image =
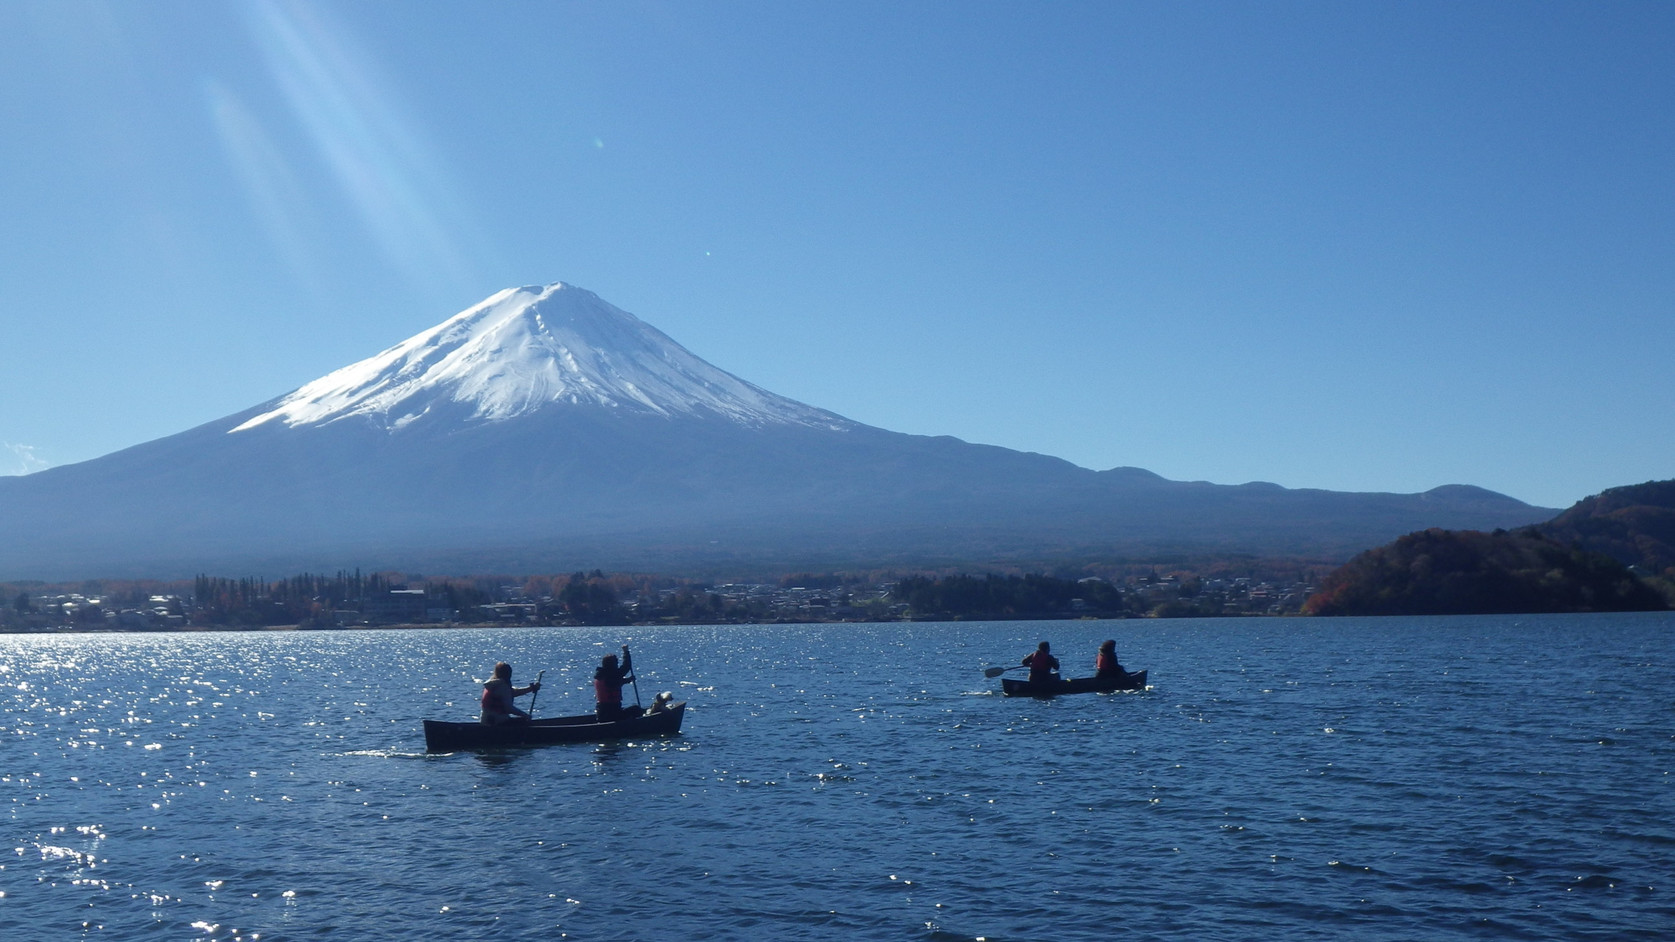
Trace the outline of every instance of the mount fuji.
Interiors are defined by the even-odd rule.
[[[558,284],[504,290],[436,326],[379,354],[307,384],[231,430],[234,435],[274,421],[294,429],[358,418],[391,433],[413,424],[450,425],[491,424],[531,416],[551,407],[596,408],[623,414],[723,418],[745,426],[798,425],[839,430],[854,428],[856,423],[767,392],[704,362],[652,327],[580,288]]]
[[[1037,565],[1188,552],[1302,554],[1336,560],[1424,527],[1485,529],[1541,522],[1557,513],[1478,488],[1454,484],[1419,494],[1371,494],[1170,481],[1134,467],[1095,472],[1049,456],[879,429],[774,394],[706,363],[640,319],[573,285],[510,288],[393,347],[235,415],[89,461],[0,480],[0,580],[186,576],[199,572],[277,574],[359,567],[455,574],[557,572],[589,567],[714,575],[818,568]]]

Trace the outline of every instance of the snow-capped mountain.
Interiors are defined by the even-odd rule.
[[[505,290],[407,341],[235,415],[93,460],[0,480],[0,580],[321,572],[354,567],[454,574],[559,572],[595,568],[731,576],[828,568],[1040,566],[1166,553],[1227,552],[1340,559],[1421,528],[1488,529],[1541,522],[1556,513],[1476,488],[1450,485],[1420,494],[1364,494],[1175,482],[1133,467],[1094,472],[1053,457],[874,428],[770,393],[706,363],[639,319],[572,285]]]
[[[839,429],[854,424],[835,415],[768,392],[703,361],[654,328],[586,290],[559,283],[546,286],[507,289],[398,345],[305,385],[231,431],[236,433],[277,421],[289,427],[318,426],[358,416],[392,431],[434,415],[471,422],[501,422],[527,415],[556,404],[587,405],[666,416],[711,414],[749,425],[790,424]]]

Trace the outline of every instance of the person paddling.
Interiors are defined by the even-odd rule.
[[[1035,651],[1022,659],[1021,664],[1030,668],[1028,680],[1031,684],[1050,684],[1058,679],[1057,675],[1060,665],[1058,659],[1051,654],[1049,642],[1041,641]]]
[[[480,703],[481,708],[480,723],[494,725],[510,722],[527,722],[531,715],[515,706],[514,698],[540,690],[539,680],[522,688],[514,687],[511,683],[512,667],[506,662],[500,662],[495,665],[492,678],[484,683]]]
[[[621,647],[622,657],[620,664],[616,655],[605,655],[594,675],[594,685],[596,697],[596,717],[602,722],[612,722],[637,716],[642,711],[639,706],[624,708],[621,702],[623,685],[633,680],[631,658],[628,646]]]
[[[1115,650],[1115,640],[1106,640],[1099,648],[1095,659],[1096,677],[1111,677],[1120,679],[1126,677],[1128,673],[1119,663]]]

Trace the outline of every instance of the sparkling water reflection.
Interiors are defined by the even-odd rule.
[[[14,849],[0,860],[0,936],[7,938],[765,938],[977,939],[1246,938],[1664,938],[1675,923],[1671,615],[1530,618],[1017,623],[525,630],[0,636],[0,784]],[[666,688],[692,703],[685,735],[670,739],[473,754],[425,755],[419,720],[471,715],[480,679],[499,658],[513,662],[520,680],[549,667],[539,713],[586,711],[590,665],[620,642],[633,643],[643,697]],[[1086,665],[1107,635],[1132,667],[1151,667],[1152,690],[1044,701],[1003,699],[981,668],[1012,663],[1047,636],[1068,665]]]

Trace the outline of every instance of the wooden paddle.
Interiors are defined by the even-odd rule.
[[[1014,670],[1024,669],[1027,666],[1022,664],[1010,667],[993,667],[987,668],[984,672],[985,677],[990,678],[997,677],[1006,672]]]
[[[544,675],[545,668],[538,673],[535,683],[536,688],[531,694],[530,707],[528,711],[529,720],[533,721],[535,713],[535,704],[539,694],[539,686]]]
[[[641,703],[637,683],[637,670],[631,670],[630,672],[636,698],[636,706],[640,708],[642,713],[644,712]],[[623,644],[622,649],[624,653],[625,659],[632,668],[631,658],[628,646]]]

